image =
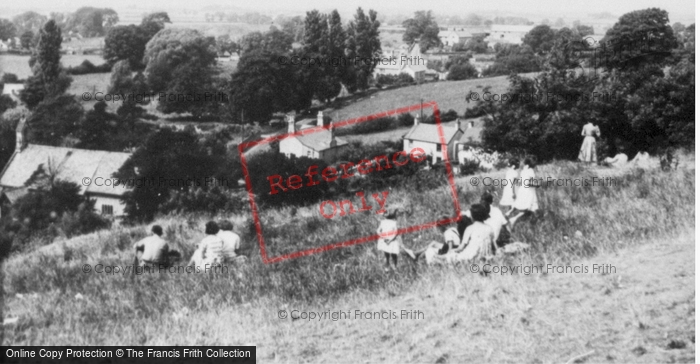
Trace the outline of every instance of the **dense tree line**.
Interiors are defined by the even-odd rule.
[[[311,105],[313,98],[325,103],[337,96],[343,86],[350,92],[369,88],[369,79],[376,65],[372,60],[380,55],[381,47],[379,40],[379,24],[376,11],[370,10],[367,14],[359,7],[352,22],[344,26],[338,12],[334,11],[329,14],[323,14],[315,10],[308,12],[304,21],[304,32],[300,48],[293,49],[292,44],[297,33],[294,27],[279,29],[273,26],[267,33],[253,32],[240,40],[241,59],[229,83],[231,102],[228,109],[230,117],[240,122],[267,121],[274,111],[304,110]],[[306,64],[292,64],[291,59],[306,60]],[[367,62],[355,62],[356,57]],[[339,61],[335,65],[332,60]]]
[[[542,72],[534,79],[511,74],[509,95],[536,95],[534,98],[513,97],[512,101],[503,103],[477,102],[476,108],[486,115],[482,138],[485,145],[490,149],[533,155],[542,160],[557,158],[573,159],[577,156],[579,145],[570,141],[579,139],[582,125],[589,121],[599,125],[603,136],[600,149],[613,154],[621,148],[632,155],[641,149],[652,152],[669,147],[693,146],[694,138],[694,50],[694,37],[688,36],[688,44],[679,44],[677,39],[685,35],[674,34],[665,11],[656,8],[627,13],[607,32],[603,42],[609,45],[611,54],[603,57],[598,69],[583,67],[591,64],[590,56],[594,52],[582,52],[571,44],[582,44],[563,37],[556,37],[552,45],[548,47],[549,37],[541,37],[544,41],[524,46],[538,49],[549,48]],[[644,42],[654,52],[643,52],[641,47],[630,47],[631,42]]]

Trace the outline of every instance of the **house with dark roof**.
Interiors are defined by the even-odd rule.
[[[6,204],[13,204],[19,198],[32,191],[43,187],[49,180],[60,180],[72,182],[80,186],[80,195],[95,201],[95,207],[98,213],[119,217],[124,214],[124,205],[119,199],[130,189],[123,185],[114,186],[113,174],[131,157],[131,153],[113,152],[41,145],[27,143],[25,130],[26,120],[22,119],[17,128],[15,151],[0,173],[0,199]]]
[[[299,157],[305,156],[310,158],[321,159],[329,162],[334,160],[344,151],[349,147],[349,143],[342,139],[336,137],[332,124],[327,128],[319,130],[316,127],[323,127],[323,112],[319,111],[315,127],[304,125],[298,132],[296,129],[296,123],[293,116],[287,116],[288,130],[288,136],[281,140],[279,146],[280,152],[289,157],[293,155]]]
[[[410,130],[403,138],[404,146],[404,150],[408,152],[414,148],[418,147],[424,150],[430,161],[434,164],[443,161],[443,147],[447,147],[447,155],[450,160],[457,160],[457,152],[456,145],[458,140],[463,136],[466,126],[464,123],[458,120],[454,126],[442,126],[445,145],[441,142],[438,125],[434,124],[430,124],[420,123],[417,117],[414,120],[414,125]]]

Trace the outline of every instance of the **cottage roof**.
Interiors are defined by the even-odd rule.
[[[304,145],[312,149],[317,151],[321,151],[331,149],[330,143],[333,137],[331,131],[324,129],[320,131],[310,132],[307,134],[296,136],[297,139]],[[348,142],[342,139],[335,137],[336,143],[337,141],[336,148],[348,144]]]
[[[480,121],[474,121],[474,126],[470,128],[465,128],[463,136],[459,139],[458,143],[462,144],[473,143],[478,143],[480,140],[480,134],[483,128]]]
[[[114,152],[29,144],[19,153],[14,153],[0,177],[0,186],[17,188],[25,185],[35,172],[41,172],[45,174],[55,174],[55,178],[75,183],[81,187],[80,193],[99,193],[119,196],[128,190],[120,187],[116,188],[109,186],[98,186],[95,178],[109,179],[126,161],[132,155],[128,153]],[[91,183],[86,186],[84,182],[84,178],[90,178]]]
[[[409,132],[403,137],[406,139],[431,143],[439,144],[441,143],[438,130],[438,126],[435,124],[430,124],[420,123],[413,126]],[[448,144],[458,131],[458,126],[448,127],[443,126],[445,141]]]

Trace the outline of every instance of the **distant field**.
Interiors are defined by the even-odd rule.
[[[459,114],[463,114],[468,107],[472,107],[475,103],[467,103],[465,99],[467,94],[470,90],[481,94],[484,87],[491,86],[490,93],[506,93],[508,85],[507,75],[498,77],[474,79],[461,81],[442,81],[378,92],[368,97],[363,98],[337,109],[337,120],[343,120],[362,116],[381,111],[394,109],[420,103],[421,98],[425,102],[436,101],[440,109],[444,111],[455,109]],[[332,117],[336,118],[334,112]]]
[[[31,75],[31,69],[28,63],[30,58],[28,55],[24,56],[16,55],[2,54],[0,57],[0,73],[14,73],[20,78],[25,78]],[[61,60],[64,67],[77,66],[85,60],[88,60],[94,64],[97,65],[104,63],[102,56],[96,55],[62,55]]]

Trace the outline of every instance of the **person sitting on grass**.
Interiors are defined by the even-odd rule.
[[[621,168],[627,165],[628,160],[628,156],[626,154],[622,153],[618,153],[613,157],[608,157],[604,159],[601,163],[601,165],[609,167],[620,168]]]
[[[493,204],[493,197],[490,193],[486,192],[481,196],[481,203],[489,209],[488,211],[489,217],[484,222],[485,224],[490,226],[493,230],[496,243],[498,247],[506,244],[509,238],[510,229],[509,220],[505,216],[498,206]],[[502,229],[505,226],[507,232],[502,234]]]
[[[395,270],[397,267],[398,256],[401,250],[413,258],[415,256],[411,250],[406,248],[403,244],[401,236],[398,235],[398,224],[396,219],[398,214],[398,209],[394,208],[387,210],[384,214],[384,219],[380,221],[380,225],[377,230],[377,233],[380,237],[378,241],[378,250],[384,252],[385,260],[385,272],[389,272],[390,268]]]
[[[141,240],[134,244],[135,253],[138,265],[145,266],[153,266],[168,265],[168,257],[169,247],[166,241],[161,238],[163,231],[161,226],[157,225],[153,225],[151,229],[151,235]],[[140,257],[138,255],[139,251],[142,253]]]
[[[444,242],[431,241],[427,246],[415,252],[415,260],[419,259],[420,255],[425,254],[426,261],[429,265],[444,262],[444,256],[448,254],[449,251],[457,247],[461,241],[460,235],[457,227],[446,225],[439,225],[437,227],[443,235]],[[446,220],[450,218],[447,216],[442,216],[439,220]]]
[[[493,229],[483,222],[488,219],[488,208],[482,204],[475,204],[470,207],[470,212],[473,224],[467,227],[462,238],[460,245],[453,251],[456,255],[455,262],[468,262],[488,259],[493,255],[492,252],[495,251],[495,241]]]
[[[205,233],[206,235],[199,244],[188,265],[189,266],[193,265],[201,270],[205,270],[214,266],[221,265],[224,261],[223,248],[224,244],[223,240],[217,236],[219,228],[215,221],[210,221],[205,224]]]
[[[218,223],[220,230],[217,235],[223,242],[223,250],[222,252],[224,257],[227,262],[232,262],[238,260],[239,256],[240,242],[240,238],[237,234],[233,232],[233,224],[229,221],[223,220]]]

